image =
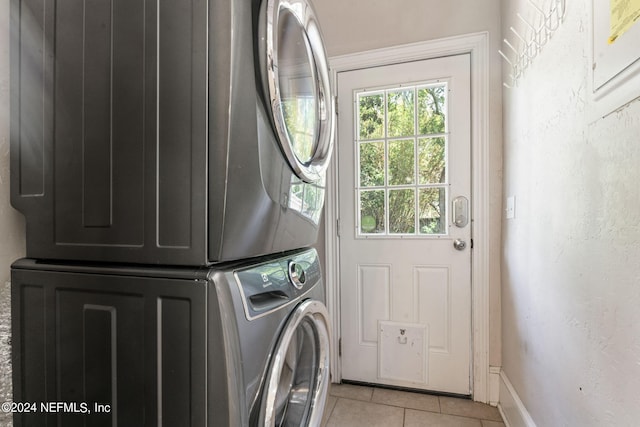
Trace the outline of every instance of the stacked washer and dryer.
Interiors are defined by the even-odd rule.
[[[14,425],[97,426],[316,426],[320,423],[329,381],[329,328],[320,263],[314,245],[324,201],[325,173],[332,151],[335,120],[327,61],[318,23],[308,0],[84,0],[11,0],[11,201],[26,218],[26,256],[12,265],[12,328],[14,401],[36,405],[14,415]]]

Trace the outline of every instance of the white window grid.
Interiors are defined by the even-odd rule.
[[[437,80],[427,82],[413,83],[368,89],[354,90],[354,116],[356,124],[354,128],[355,164],[355,191],[356,205],[355,214],[356,238],[439,238],[448,235],[450,224],[449,216],[446,209],[449,205],[449,189],[450,185],[449,176],[449,115],[448,104],[449,84],[448,80]],[[418,98],[417,94],[420,89],[439,86],[444,86],[445,96],[444,106],[445,116],[444,133],[418,134]],[[389,92],[413,90],[414,134],[395,137],[387,137],[388,123],[388,107],[387,96]],[[445,176],[443,182],[422,184],[419,181],[419,139],[444,138],[445,142]],[[388,169],[389,155],[389,143],[404,140],[413,140],[414,152],[414,183],[405,185],[390,185]],[[445,201],[443,205],[445,211],[441,218],[444,222],[443,233],[432,234],[420,233],[419,214],[420,210],[419,189],[444,189],[445,195]],[[391,233],[389,225],[389,195],[390,190],[414,190],[414,233]],[[383,127],[383,138],[369,139],[364,140],[360,138],[359,101],[362,96],[382,95],[384,108]],[[384,151],[384,185],[379,185],[362,187],[360,179],[361,174],[360,165],[360,145],[369,143],[382,143]],[[369,191],[383,191],[384,197],[384,233],[370,233],[362,232],[361,225],[361,194]]]

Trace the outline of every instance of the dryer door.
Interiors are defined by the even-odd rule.
[[[334,101],[331,91],[327,59],[319,27],[311,5],[305,0],[266,0],[266,59],[268,95],[275,128],[284,154],[296,175],[301,179],[310,183],[322,180],[332,152],[335,121],[334,114]]]
[[[260,411],[259,426],[271,427],[276,426],[307,426],[316,427],[320,425],[326,400],[329,382],[329,327],[327,310],[320,301],[308,300],[300,304],[290,316],[273,353],[271,364],[265,384]]]

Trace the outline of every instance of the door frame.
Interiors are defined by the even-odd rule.
[[[469,34],[337,56],[329,58],[333,88],[337,87],[339,73],[353,70],[467,53],[471,55],[471,129],[472,231],[473,249],[471,255],[472,269],[471,273],[472,291],[471,296],[472,336],[471,373],[472,394],[474,401],[489,403],[490,372],[489,367],[489,171],[489,51],[488,31]],[[339,267],[340,263],[338,228],[338,174],[337,161],[332,160],[327,171],[327,194],[325,206],[325,243],[326,301],[332,324],[331,369],[333,382],[340,382],[342,378],[340,359],[337,351],[341,332]]]

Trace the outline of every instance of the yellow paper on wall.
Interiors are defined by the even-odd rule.
[[[610,0],[610,36],[607,43],[612,44],[619,37],[631,28],[640,18],[640,0]]]

